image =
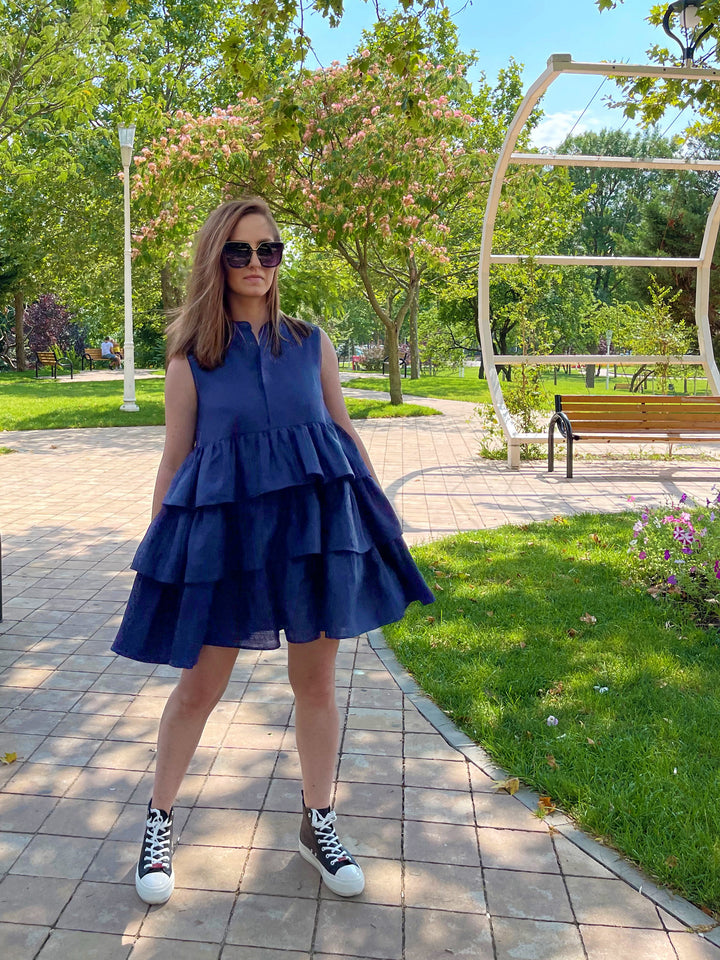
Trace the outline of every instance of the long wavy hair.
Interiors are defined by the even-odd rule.
[[[238,222],[249,214],[258,214],[266,219],[273,239],[279,241],[282,236],[266,202],[258,197],[247,197],[222,204],[210,214],[197,234],[193,264],[188,283],[185,302],[167,329],[168,344],[167,359],[192,352],[202,368],[213,369],[222,363],[233,336],[233,322],[227,298],[226,270],[222,253],[224,244],[229,240]],[[281,351],[281,325],[283,321],[296,342],[308,336],[311,328],[304,322],[287,316],[281,312],[278,285],[278,269],[276,269],[271,286],[266,295],[271,351],[276,357]]]

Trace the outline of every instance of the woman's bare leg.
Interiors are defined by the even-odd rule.
[[[335,662],[339,641],[322,636],[311,643],[288,644],[288,675],[295,697],[295,715],[296,741],[301,763],[304,797],[306,806],[320,809],[329,806],[337,761],[339,738],[339,718],[335,698]]]
[[[238,653],[237,649],[206,645],[202,647],[197,664],[192,669],[183,670],[177,685],[169,697],[160,722],[158,738],[156,768],[151,806],[167,811],[173,806],[177,793],[200,740],[206,721],[225,690]]]

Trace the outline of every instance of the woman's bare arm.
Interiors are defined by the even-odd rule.
[[[321,330],[321,381],[325,404],[332,418],[354,441],[373,478],[379,482],[365,447],[353,426],[344,401],[339,375],[337,357],[334,347],[326,333]]]
[[[166,374],[165,391],[165,411],[166,429],[164,449],[158,472],[153,495],[152,515],[153,519],[159,511],[170,484],[176,472],[189,453],[193,449],[197,417],[197,397],[195,384],[187,357],[175,356],[169,362]]]

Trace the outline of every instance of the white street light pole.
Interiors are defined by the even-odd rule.
[[[612,330],[606,330],[606,352],[608,359],[606,362],[606,390],[609,391],[610,379],[610,364],[609,359],[611,351]]]
[[[130,164],[132,159],[135,125],[124,126],[120,124],[118,131],[123,168],[124,208],[124,343],[123,348],[124,370],[124,402],[119,409],[136,413],[139,409],[135,401],[135,375],[132,297],[131,262],[130,195]]]

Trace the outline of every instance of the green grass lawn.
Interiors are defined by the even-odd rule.
[[[402,378],[402,395],[467,401],[478,403],[491,403],[487,381],[478,379],[477,368],[465,368],[464,377],[459,377],[457,372],[444,372],[433,376],[425,375],[414,381],[409,378]],[[556,384],[552,373],[544,373],[543,384],[548,396],[546,405],[548,410],[553,409],[553,398],[555,394],[616,394],[629,391],[615,390],[612,378],[609,391],[605,389],[605,378],[596,378],[594,388],[586,388],[584,374],[558,374]],[[380,376],[363,376],[347,381],[343,386],[380,391],[389,391],[389,378]],[[681,394],[685,382],[680,379],[674,381],[675,390]],[[692,381],[688,380],[688,386],[692,392]],[[622,378],[623,383],[629,378]]]
[[[164,424],[164,377],[136,380],[136,396],[139,412],[132,413],[119,410],[123,395],[123,383],[120,375],[113,381],[95,381],[72,383],[68,381],[38,380],[22,375],[0,375],[0,430],[26,430],[95,427],[160,425]],[[440,412],[427,407],[407,403],[397,408],[382,400],[348,399],[347,404],[352,419],[434,415]]]
[[[388,641],[406,668],[437,703],[508,772],[548,797],[582,826],[640,865],[648,874],[700,905],[720,913],[720,631],[697,627],[682,604],[650,597],[643,586],[632,582],[627,550],[633,520],[627,515],[582,515],[565,520],[458,535],[412,550],[438,600],[430,607],[414,604],[403,621],[385,629]],[[557,717],[557,726],[547,725],[548,717]]]

